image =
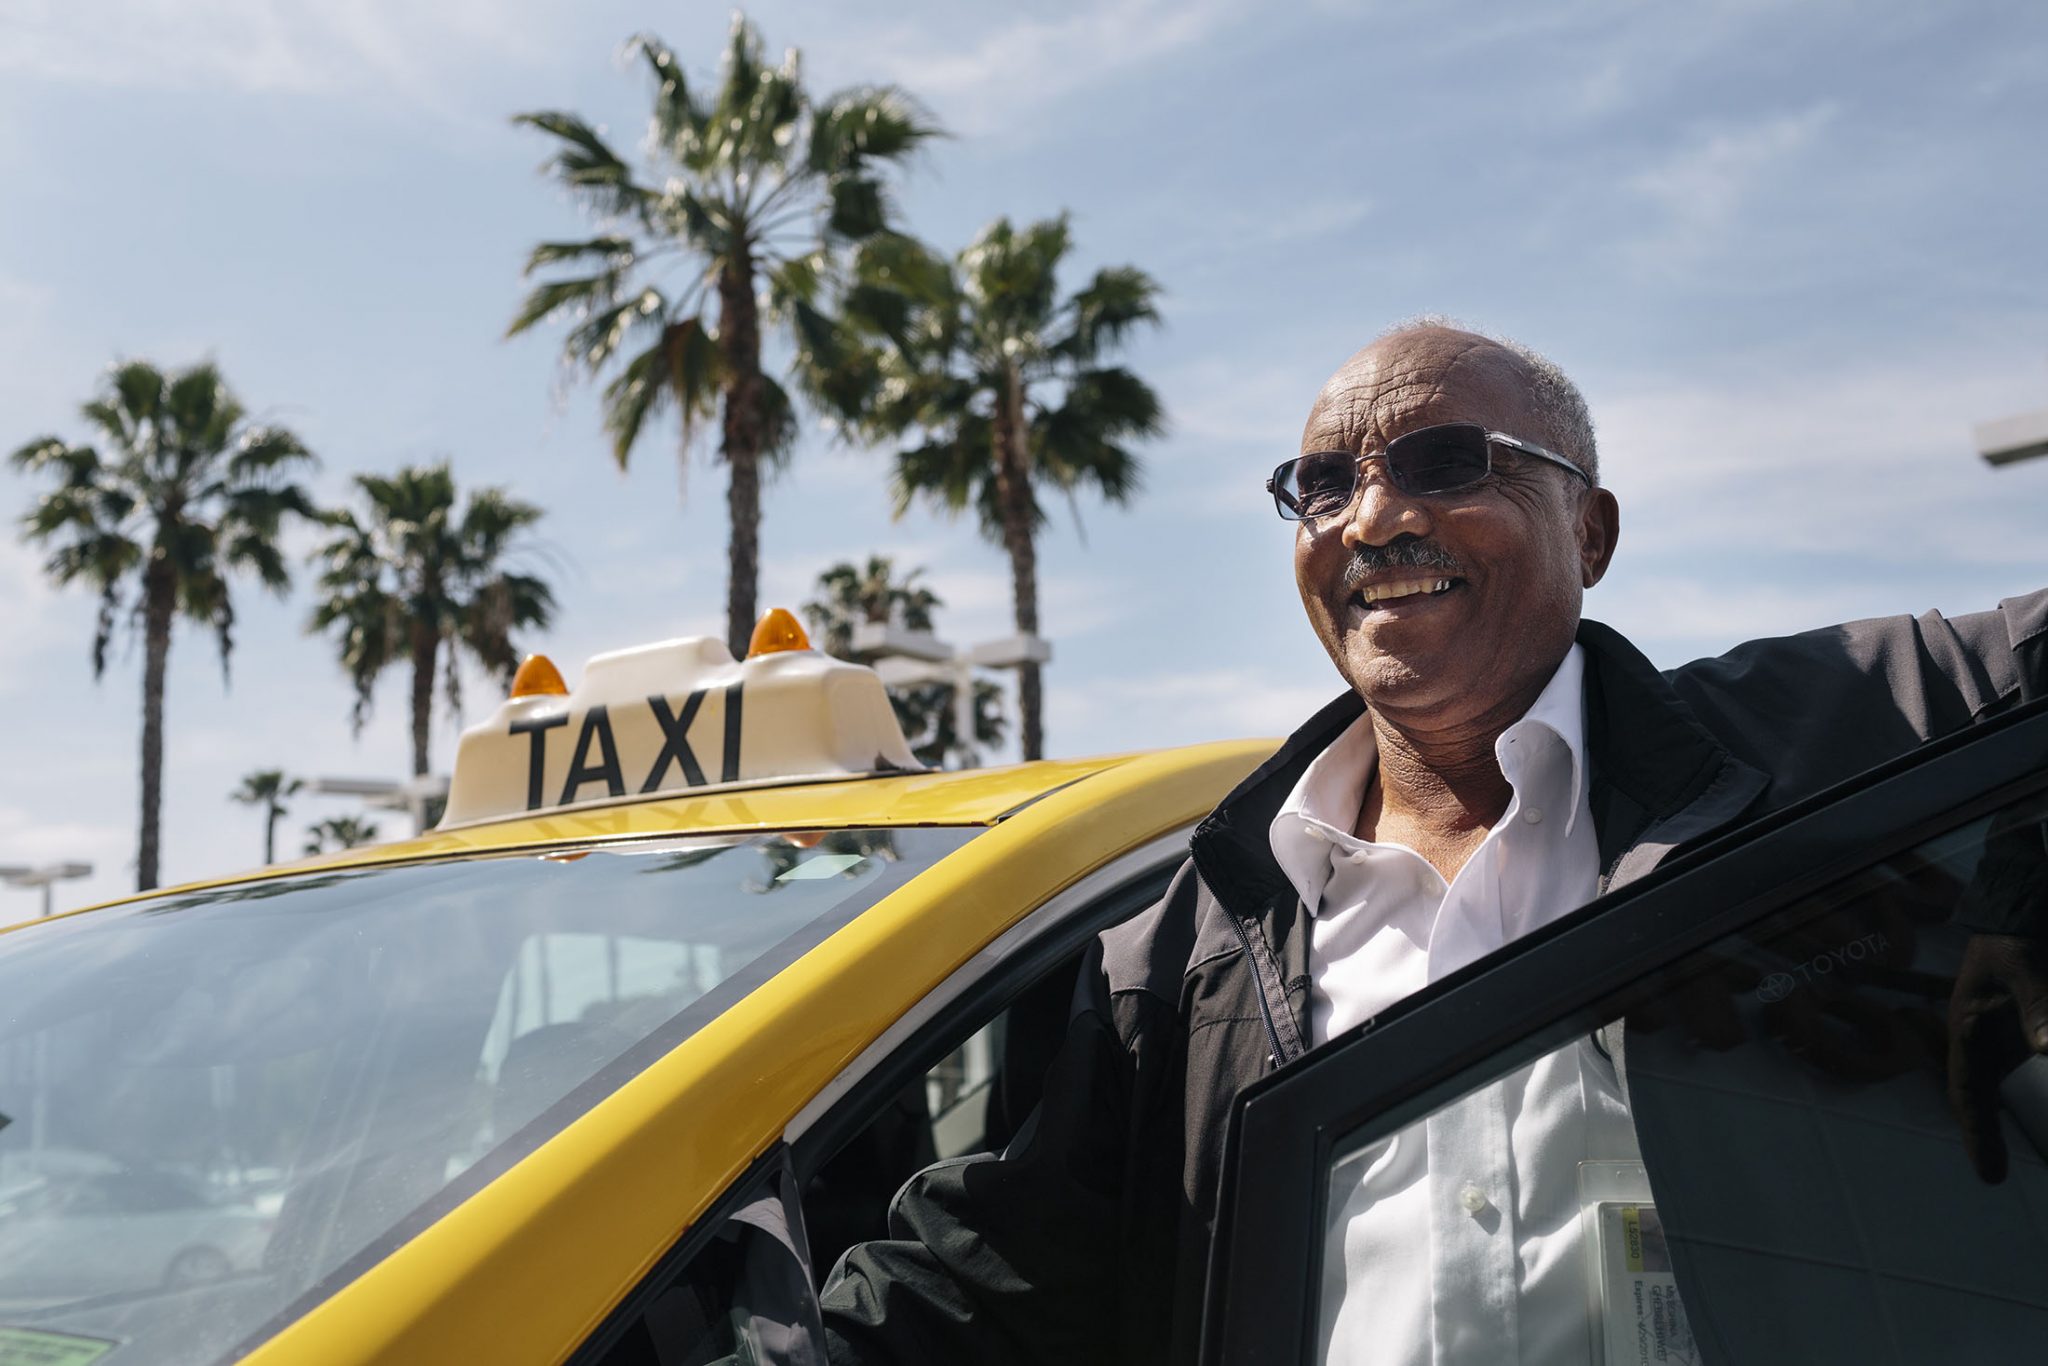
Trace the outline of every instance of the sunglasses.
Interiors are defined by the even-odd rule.
[[[1475,423],[1460,422],[1422,428],[1394,439],[1379,455],[1385,462],[1389,481],[1402,495],[1420,496],[1454,493],[1482,483],[1493,471],[1493,448],[1497,445],[1561,467],[1591,486],[1591,478],[1573,462],[1544,448]],[[1357,488],[1360,468],[1367,457],[1343,451],[1312,452],[1281,463],[1266,484],[1282,519],[1296,521],[1333,515],[1349,507]]]

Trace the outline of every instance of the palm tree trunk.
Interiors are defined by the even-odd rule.
[[[436,674],[439,637],[430,624],[415,619],[411,625],[410,650],[413,668],[411,706],[411,718],[414,776],[425,776],[429,771],[429,741],[432,704]]]
[[[265,866],[275,862],[275,829],[283,811],[274,801],[267,804],[266,813],[266,826],[264,860]]]
[[[1020,372],[1012,365],[1006,367],[1006,384],[999,401],[995,432],[996,490],[1005,547],[1010,557],[1013,571],[1013,610],[1016,629],[1025,635],[1039,634],[1038,599],[1029,452],[1025,418],[1025,393]],[[1028,761],[1043,758],[1042,681],[1040,665],[1028,662],[1019,668],[1019,700],[1022,757]]]
[[[766,435],[758,317],[751,256],[744,243],[721,270],[719,343],[726,370],[723,400],[722,454],[729,468],[729,512],[728,641],[735,657],[744,657],[757,616],[760,508],[760,463]]]
[[[175,587],[167,561],[159,553],[154,553],[145,574],[143,607],[145,659],[141,748],[141,795],[140,828],[137,862],[137,891],[148,891],[159,883],[160,819],[162,777],[165,680],[175,601]]]

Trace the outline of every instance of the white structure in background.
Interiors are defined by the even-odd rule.
[[[424,833],[427,828],[426,814],[429,804],[437,800],[445,801],[449,790],[449,778],[445,775],[428,774],[401,781],[345,778],[315,778],[309,782],[307,790],[318,795],[356,797],[371,809],[407,812],[412,822],[412,830],[415,835]]]
[[[40,887],[42,892],[40,916],[47,918],[52,914],[52,887],[58,881],[84,878],[92,875],[95,867],[90,863],[72,861],[35,866],[17,865],[0,865],[0,882],[16,887]]]
[[[2005,465],[2048,454],[2048,408],[1974,425],[1973,435],[1978,452],[1993,466]]]
[[[899,687],[937,681],[953,686],[954,722],[963,767],[977,767],[974,684],[976,669],[1014,669],[1028,663],[1045,664],[1053,658],[1049,641],[1029,634],[1012,635],[965,648],[955,647],[926,632],[911,631],[892,623],[863,622],[856,625],[851,642],[856,653],[873,658],[873,667],[886,686]]]

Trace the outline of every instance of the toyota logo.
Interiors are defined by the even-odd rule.
[[[1775,1003],[1788,997],[1796,988],[1797,984],[1794,978],[1784,973],[1774,973],[1762,979],[1756,991],[1758,999],[1765,1003]]]

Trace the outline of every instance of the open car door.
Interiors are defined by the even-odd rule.
[[[1232,1115],[1205,1310],[1204,1366],[1343,1361],[1374,1331],[1373,1286],[1345,1275],[1343,1239],[1366,1168],[1393,1143],[1554,1050],[1581,1046],[1624,1079],[1640,1161],[1579,1164],[1589,1362],[1896,1363],[2038,1359],[2048,1343],[2048,1059],[2025,1060],[2016,1012],[1993,1010],[1979,1023],[1985,1045],[1969,1051],[1983,1145],[2004,1148],[2008,1172],[1998,1185],[1978,1176],[1949,1098],[1952,1001],[1995,951],[2048,934],[2048,705],[2030,703],[1712,843],[1430,988],[1246,1091]],[[1476,1192],[1450,1177],[1473,1218],[1515,1192]]]

